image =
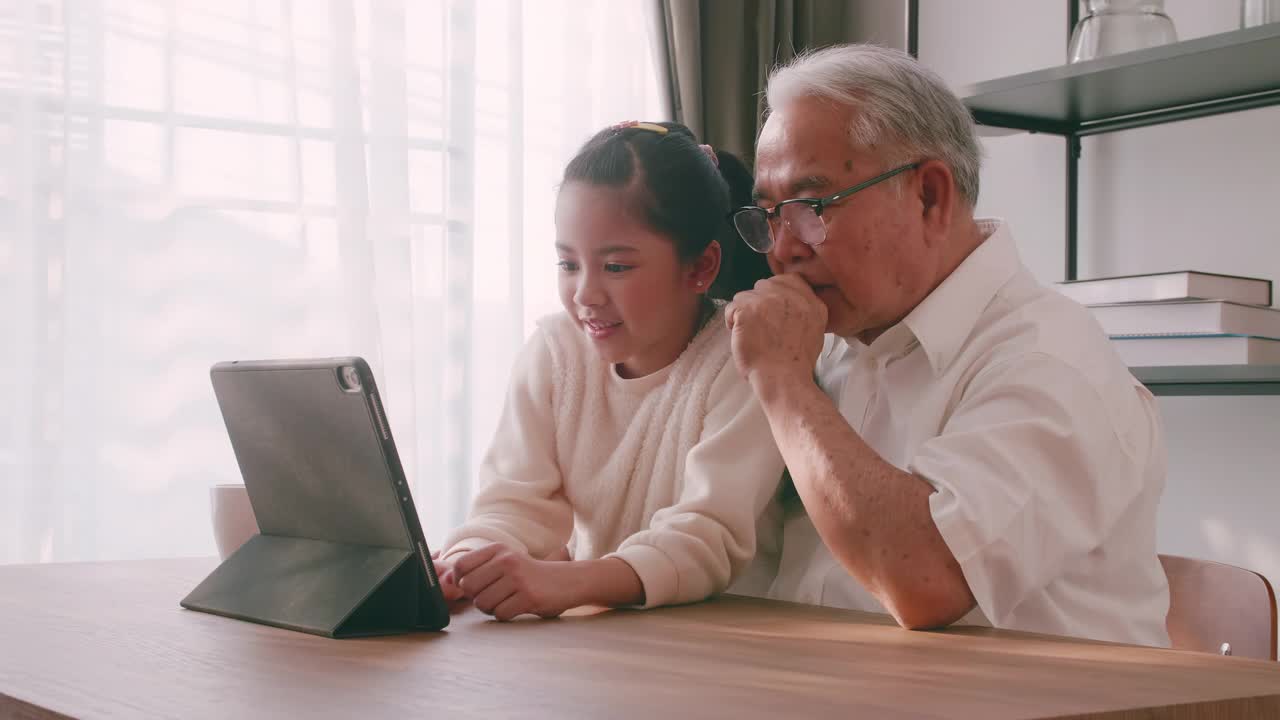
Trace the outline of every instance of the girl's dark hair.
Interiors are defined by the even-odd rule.
[[[765,256],[752,251],[737,235],[728,217],[731,208],[752,204],[753,177],[747,167],[734,154],[716,150],[718,166],[703,152],[691,131],[680,123],[651,123],[668,129],[665,134],[641,127],[612,127],[601,131],[585,143],[565,169],[564,181],[631,190],[637,217],[674,242],[679,259],[689,261],[700,255],[714,238],[723,248],[720,270],[708,293],[712,298],[729,299],[739,291],[746,290],[770,273]]]

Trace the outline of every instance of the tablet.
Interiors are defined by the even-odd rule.
[[[220,362],[211,369],[212,384],[260,531],[182,602],[185,607],[333,637],[357,636],[443,628],[450,618],[376,385],[368,364],[359,357],[343,358]]]

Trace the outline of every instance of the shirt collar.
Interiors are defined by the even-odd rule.
[[[921,302],[899,323],[909,329],[923,348],[934,374],[941,373],[955,358],[993,298],[1021,266],[1018,249],[1006,223],[999,218],[978,218],[978,228],[987,238]]]
[[[985,239],[936,288],[898,323],[889,328],[867,346],[854,337],[840,338],[852,351],[892,361],[910,354],[918,347],[923,347],[934,374],[940,374],[960,351],[982,312],[1022,264],[1008,224],[999,218],[977,218],[978,230]]]
[[[916,342],[922,347],[935,374],[941,373],[960,351],[985,308],[1021,265],[1016,246],[1005,222],[994,218],[983,218],[976,221],[985,239],[954,271],[901,321],[874,341],[869,349],[875,354],[890,353],[901,356],[915,349]]]

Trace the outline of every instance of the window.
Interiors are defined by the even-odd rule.
[[[208,366],[223,359],[363,355],[375,370],[429,540],[438,540],[466,509],[472,476],[501,410],[510,365],[536,317],[559,308],[554,293],[553,202],[562,165],[591,133],[617,120],[665,118],[648,1],[640,0],[332,0],[325,2],[230,0],[102,0],[98,2],[19,1],[0,5],[0,300],[8,310],[0,320],[0,563],[211,554],[208,487],[240,479],[208,379]]]

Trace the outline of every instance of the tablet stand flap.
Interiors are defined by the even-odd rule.
[[[415,629],[419,622],[419,569],[409,549],[364,546],[285,536],[255,535],[220,565],[180,603],[186,608],[329,637],[341,637],[402,633]]]

